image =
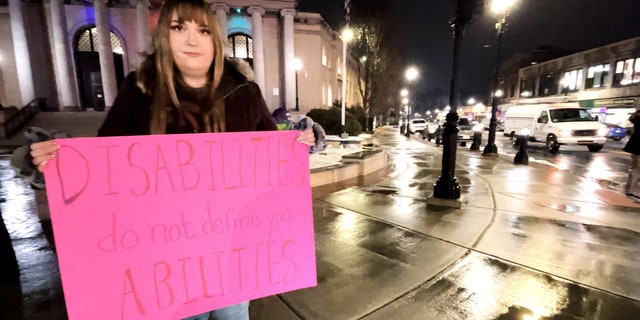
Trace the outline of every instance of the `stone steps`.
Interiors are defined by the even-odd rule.
[[[99,128],[107,116],[107,112],[97,112],[93,111],[75,112],[62,111],[60,112],[42,112],[36,113],[33,119],[23,127],[23,131],[30,127],[38,127],[52,131],[60,131],[65,132],[72,137],[95,137]],[[0,146],[6,148],[17,147],[26,144],[27,140],[24,134],[17,133],[9,139],[0,139]]]

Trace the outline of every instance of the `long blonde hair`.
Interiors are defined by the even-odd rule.
[[[200,112],[204,117],[204,132],[225,132],[225,114],[223,98],[216,94],[221,81],[224,69],[224,60],[223,45],[217,21],[211,9],[201,0],[167,0],[163,4],[153,36],[153,42],[154,52],[146,58],[141,66],[138,78],[138,85],[152,94],[150,134],[163,134],[167,129],[168,113],[174,109],[180,114],[188,111],[182,109],[176,92],[175,81],[181,75],[175,65],[170,45],[169,38],[171,19],[174,11],[180,21],[191,21],[208,26],[213,44],[214,52],[213,62],[209,70],[209,100],[212,104],[208,106],[200,106]]]

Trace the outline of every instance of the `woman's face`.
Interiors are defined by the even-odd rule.
[[[174,12],[171,19],[169,41],[174,61],[177,67],[180,71],[186,84],[192,87],[200,87],[206,84],[209,69],[212,63],[214,56],[214,49],[209,29],[207,25],[200,25],[193,21],[185,21],[181,23],[178,19],[177,14]]]

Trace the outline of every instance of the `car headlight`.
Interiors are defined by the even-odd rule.
[[[563,137],[571,137],[572,135],[572,131],[570,130],[568,130],[564,129],[566,130],[561,130],[558,132],[558,136]]]
[[[597,130],[599,131],[597,132],[599,136],[605,136],[608,132],[609,131],[605,128],[601,128]]]

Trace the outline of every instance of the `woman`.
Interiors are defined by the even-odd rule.
[[[146,57],[138,72],[128,75],[105,121],[98,132],[98,136],[111,136],[134,135],[276,130],[276,126],[267,107],[257,84],[253,82],[251,70],[247,63],[224,58],[223,45],[215,17],[203,0],[167,0],[163,5],[153,37],[154,52]],[[208,319],[210,315],[219,320],[236,320],[249,319],[248,302],[246,302],[191,317],[186,319]],[[44,170],[48,161],[56,156],[59,146],[51,141],[31,145],[33,161],[40,171]],[[298,142],[313,146],[315,140],[312,128],[299,133]]]
[[[633,193],[634,189],[638,184],[640,177],[640,110],[636,110],[635,114],[632,114],[629,120],[634,126],[632,135],[623,149],[625,151],[631,154],[631,164],[629,169],[629,173],[625,189],[625,195],[639,199],[640,199],[638,195]]]

